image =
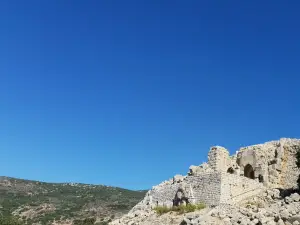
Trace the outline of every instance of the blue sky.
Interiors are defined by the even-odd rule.
[[[146,189],[178,173],[185,174],[191,164],[197,165],[206,160],[209,147],[213,145],[222,145],[233,153],[240,147],[286,137],[299,138],[300,92],[300,28],[300,1],[183,1],[171,0],[137,1],[93,0],[85,1],[57,0],[33,1],[1,0],[0,5],[0,169],[1,175],[55,182],[77,182],[112,185],[133,189]]]

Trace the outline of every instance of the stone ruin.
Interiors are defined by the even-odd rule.
[[[264,224],[269,225],[300,224],[300,195],[295,193],[297,186],[297,181],[300,171],[296,165],[296,153],[300,148],[300,139],[292,139],[282,138],[282,139],[265,143],[241,148],[234,155],[230,156],[229,152],[225,148],[218,146],[212,147],[208,154],[208,162],[197,166],[191,166],[186,176],[178,175],[174,176],[172,179],[165,181],[149,190],[143,200],[130,210],[130,212],[122,217],[111,222],[110,225],[159,225],[163,224],[176,225],[180,224],[189,225],[214,225],[218,224],[229,225],[259,225]],[[173,213],[173,212],[160,216],[153,209],[157,206],[164,206],[169,207],[190,204],[204,203],[207,207],[204,209],[196,212],[186,213],[182,216]],[[288,193],[294,193],[289,196]]]
[[[279,140],[241,148],[234,155],[230,156],[228,150],[223,147],[217,146],[211,148],[208,154],[208,162],[198,166],[190,166],[187,176],[178,175],[152,188],[147,194],[144,200],[137,205],[133,210],[136,208],[163,206],[171,207],[191,203],[193,204],[202,203],[210,207],[222,204],[229,204],[233,205],[241,201],[258,195],[268,189],[276,188],[285,189],[296,188],[297,184],[297,180],[300,172],[295,163],[296,159],[295,154],[300,147],[300,140],[283,138]]]

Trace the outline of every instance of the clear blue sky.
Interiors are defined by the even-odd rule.
[[[198,1],[158,0],[150,1],[80,0],[30,0],[26,1],[1,0],[0,8],[0,175],[55,182],[79,182],[111,185],[134,189],[146,189],[178,173],[185,174],[191,164],[197,165],[206,160],[209,147],[213,145],[221,145],[229,149],[232,153],[242,146],[259,143],[284,137],[300,137],[300,28],[300,1]]]

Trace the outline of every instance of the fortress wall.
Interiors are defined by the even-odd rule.
[[[221,173],[217,172],[212,172],[210,173],[204,173],[199,176],[197,176],[187,177],[187,181],[188,187],[192,188],[194,199],[194,203],[204,203],[208,206],[217,205],[220,203],[221,193]]]
[[[230,204],[234,204],[240,201],[256,195],[263,191],[265,189],[264,188],[263,184],[258,182],[257,180],[253,180],[246,177],[234,175],[233,174],[223,173],[222,176],[221,181],[222,179],[221,186],[221,197],[220,202],[223,203]]]
[[[213,206],[222,203],[230,204],[234,204],[240,201],[256,195],[265,190],[263,183],[259,183],[257,180],[253,180],[249,178],[232,174],[227,173],[213,172],[203,173],[198,176],[191,176],[185,177],[183,181],[179,183],[175,183],[169,182],[155,187],[149,192],[149,196],[151,196],[151,205],[155,206],[158,205],[162,206],[162,205],[170,207],[173,205],[173,201],[179,188],[184,190],[185,195],[189,200],[189,202],[195,204],[199,203],[203,203],[209,206]]]
[[[195,204],[200,203],[204,203],[208,206],[214,205],[218,205],[220,201],[221,195],[221,173],[217,172],[210,172],[208,173],[203,173],[198,176],[189,176],[185,177],[183,181],[179,183],[174,183],[170,182],[156,186],[149,192],[149,196],[151,196],[151,205],[155,206],[157,205],[172,206],[174,197],[179,189],[184,189],[185,195],[189,200],[189,202]]]
[[[208,206],[217,205],[220,203],[234,204],[240,201],[256,195],[266,188],[291,188],[296,187],[296,182],[300,172],[295,163],[295,154],[300,147],[300,140],[290,139],[282,139],[279,141],[274,141],[242,148],[237,157],[240,165],[240,173],[232,174],[225,172],[229,165],[230,160],[226,161],[228,154],[226,149],[219,147],[213,148],[209,155],[209,164],[214,169],[203,168],[192,175],[173,180],[166,181],[159,185],[154,187],[149,191],[148,200],[149,205],[154,206],[159,205],[172,206],[177,192],[180,188],[184,191],[184,195],[190,203],[198,203],[203,202]],[[244,168],[248,163],[253,167],[255,174],[255,180],[243,176],[244,174]],[[262,184],[257,181],[259,176],[263,175]],[[232,163],[238,160],[232,158]]]
[[[170,207],[173,206],[173,200],[175,197],[177,191],[181,186],[181,185],[177,183],[175,184],[170,183],[168,184],[162,185],[154,187],[149,193],[149,194],[151,197],[151,204],[154,206],[158,206],[156,205],[162,206],[166,206]]]
[[[241,175],[243,172],[243,170],[247,163],[254,167],[256,179],[260,175],[262,175],[264,180],[264,185],[269,188],[284,188],[282,189],[294,188],[297,186],[297,182],[298,176],[300,172],[296,165],[296,160],[295,155],[297,151],[300,147],[300,140],[294,139],[283,138],[278,141],[273,141],[262,144],[255,145],[241,148],[238,154],[239,158],[239,164],[241,167]]]
[[[292,139],[281,139],[280,142],[280,148],[282,153],[281,166],[280,171],[276,170],[277,172],[281,174],[280,178],[279,183],[280,186],[285,189],[292,188],[296,188],[297,186],[297,180],[300,173],[300,170],[297,168],[296,163],[296,156],[295,158],[296,153],[300,148],[300,140]],[[274,169],[269,172],[274,173]],[[273,175],[275,176],[278,174],[276,173]]]

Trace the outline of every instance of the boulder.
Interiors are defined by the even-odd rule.
[[[295,202],[296,202],[300,201],[300,195],[298,193],[295,193],[291,194],[290,198]]]
[[[297,216],[292,216],[292,217],[288,219],[288,223],[289,222],[292,224],[296,221],[300,223],[300,215],[295,215]]]

